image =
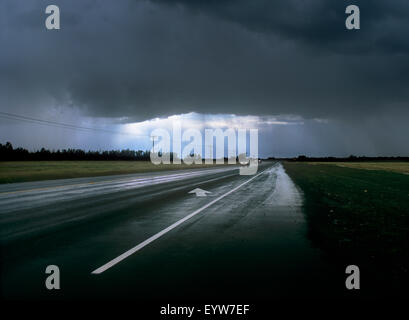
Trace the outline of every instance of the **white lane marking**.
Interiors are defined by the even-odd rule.
[[[197,197],[206,197],[207,195],[207,194],[211,193],[211,192],[198,188],[195,189],[187,193],[192,194],[196,194]]]
[[[171,225],[159,232],[144,241],[112,260],[95,270],[90,274],[100,274],[117,264],[131,255],[140,250],[149,244],[180,225],[191,218],[220,200],[247,184],[263,173],[263,171],[236,187],[202,207]]]

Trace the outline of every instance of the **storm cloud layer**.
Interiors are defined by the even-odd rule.
[[[203,114],[270,115],[294,115],[307,119],[323,119],[336,122],[339,127],[354,132],[366,123],[372,123],[363,129],[379,134],[378,130],[396,130],[395,125],[400,125],[392,140],[409,134],[404,120],[409,120],[409,7],[407,0],[338,1],[318,0],[285,0],[279,1],[257,0],[178,0],[174,1],[154,0],[93,1],[89,0],[51,1],[61,9],[61,30],[51,31],[45,29],[45,9],[49,1],[3,0],[0,5],[0,109],[5,111],[34,116],[52,116],[55,112],[63,114],[78,112],[84,116],[120,119],[123,123],[192,112]],[[345,7],[351,3],[361,8],[361,29],[350,31],[345,28]]]

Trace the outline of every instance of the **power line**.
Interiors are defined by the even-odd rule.
[[[0,118],[19,121],[36,124],[44,125],[48,126],[68,129],[77,130],[81,130],[84,132],[94,131],[114,134],[134,136],[137,137],[151,137],[148,135],[140,135],[111,130],[101,128],[87,127],[70,124],[53,121],[35,118],[14,114],[0,111]]]

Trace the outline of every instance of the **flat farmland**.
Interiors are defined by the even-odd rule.
[[[407,163],[331,163],[283,162],[286,171],[303,193],[305,214],[308,222],[309,237],[314,245],[324,250],[325,254],[345,269],[345,261],[349,261],[372,271],[374,279],[379,279],[378,285],[386,292],[393,294],[395,290],[403,290],[409,283],[409,175],[403,174],[407,169]]]
[[[310,162],[310,164],[317,164],[336,165],[340,167],[371,170],[380,170],[396,172],[402,173],[409,174],[409,162]]]

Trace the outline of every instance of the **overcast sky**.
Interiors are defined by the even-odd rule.
[[[0,111],[43,120],[104,129],[123,133],[89,132],[8,119],[0,118],[0,144],[6,141],[32,149],[44,146],[50,148],[78,147],[88,149],[123,148],[149,148],[149,139],[135,136],[147,134],[156,126],[170,125],[175,116],[184,119],[185,128],[198,122],[211,127],[236,127],[239,121],[241,126],[256,127],[260,130],[260,151],[262,155],[291,156],[300,154],[315,155],[409,155],[409,5],[407,0],[344,1],[340,0],[206,0],[150,0],[93,1],[89,0],[51,1],[2,0],[0,4]],[[345,7],[350,4],[359,5],[361,12],[361,29],[349,31],[345,27]],[[61,11],[61,30],[45,29],[45,8],[50,4],[57,4]]]

